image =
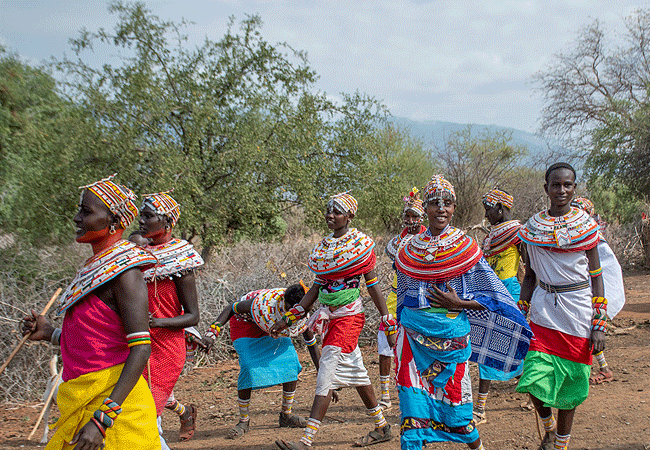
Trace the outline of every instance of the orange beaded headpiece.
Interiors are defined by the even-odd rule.
[[[151,208],[156,214],[162,215],[170,218],[172,228],[175,226],[180,216],[180,205],[168,194],[174,191],[172,190],[163,192],[143,195],[144,199],[141,209],[143,209],[147,206]]]
[[[496,187],[490,191],[483,196],[483,203],[489,207],[493,207],[500,203],[506,208],[511,209],[513,205],[514,200],[512,196]]]
[[[424,203],[428,203],[430,200],[437,199],[449,199],[455,202],[456,198],[454,188],[452,184],[440,174],[438,174],[432,176],[432,177],[424,189]]]
[[[82,191],[82,197],[85,190],[89,190],[99,198],[107,206],[111,213],[119,217],[119,221],[120,227],[124,229],[130,225],[137,215],[138,211],[135,201],[137,197],[130,189],[122,185],[117,184],[111,181],[117,175],[115,174],[91,184],[79,187]]]
[[[335,206],[339,208],[343,213],[350,213],[355,214],[357,210],[358,204],[356,200],[348,191],[331,196],[327,206]]]

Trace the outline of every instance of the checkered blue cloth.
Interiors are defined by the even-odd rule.
[[[466,300],[474,300],[483,306],[486,310],[466,310],[471,327],[470,338],[472,350],[470,360],[504,372],[516,371],[522,365],[533,334],[525,318],[519,310],[509,292],[484,258],[481,258],[476,265],[464,274],[449,281],[449,286],[455,290],[460,298]],[[399,322],[403,308],[422,309],[431,307],[427,299],[428,291],[434,284],[443,291],[447,291],[445,284],[417,280],[397,271],[397,316]]]

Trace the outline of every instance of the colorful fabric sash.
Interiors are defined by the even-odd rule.
[[[511,220],[493,226],[489,233],[483,241],[482,250],[485,257],[488,258],[502,252],[511,246],[519,244],[521,240],[518,235],[518,233],[521,227],[521,223],[517,220]]]
[[[331,320],[336,318],[349,316],[364,313],[364,308],[360,296],[354,302],[338,308],[333,311],[331,311],[329,307],[325,306],[319,308],[309,320],[307,326],[314,332],[318,334],[327,334],[328,325]]]
[[[543,247],[555,252],[575,252],[588,250],[596,246],[599,240],[599,226],[587,213],[580,209],[571,206],[570,212],[563,216],[559,217],[550,216],[547,211],[543,211],[530,218],[520,230],[518,235],[520,239],[530,245]]]
[[[400,271],[417,280],[436,282],[442,282],[452,279],[465,273],[473,267],[481,258],[482,254],[475,240],[468,236],[459,229],[454,227],[448,226],[439,236],[432,235],[430,229],[401,244],[395,262],[396,268]]]
[[[63,313],[87,294],[129,269],[135,267],[152,264],[156,262],[155,258],[148,252],[131,242],[124,240],[120,240],[115,245],[88,259],[81,270],[77,274],[62,296],[58,311],[59,315]]]
[[[180,276],[189,271],[195,268],[201,267],[204,263],[201,257],[190,243],[181,239],[173,239],[168,242],[155,246],[147,246],[145,249],[153,254],[157,261],[156,265],[144,271],[143,275],[146,282],[150,282],[156,279],[166,278],[172,275]]]
[[[312,251],[309,257],[309,268],[321,278],[328,279],[339,279],[367,273],[373,269],[377,260],[373,249],[375,245],[372,239],[356,228],[352,228],[344,235],[339,238],[335,238],[331,235],[323,239]]]
[[[385,252],[388,257],[393,261],[395,260],[400,244],[404,241],[412,238],[415,234],[409,234],[406,227],[401,233],[389,241],[386,247]],[[421,224],[420,229],[417,234],[425,232],[427,228]]]
[[[243,296],[241,300],[246,300],[251,298],[251,293],[253,299],[251,305],[252,318],[256,325],[267,333],[269,332],[274,323],[282,318],[286,312],[284,298],[285,288],[275,288],[273,289],[267,289],[256,291]],[[309,314],[308,314],[281,332],[280,336],[294,337],[306,331]]]

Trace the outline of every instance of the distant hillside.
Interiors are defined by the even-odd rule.
[[[416,137],[420,139],[427,145],[437,149],[443,148],[450,135],[466,128],[469,124],[462,124],[450,122],[436,121],[416,121],[405,118],[392,116],[390,120],[393,123],[410,131]],[[551,151],[565,153],[565,149],[555,142],[548,142],[541,137],[531,133],[517,129],[492,125],[488,125],[472,124],[472,131],[478,134],[486,130],[490,132],[503,131],[507,131],[512,133],[512,143],[525,146],[529,151],[529,157],[533,158],[547,154]]]

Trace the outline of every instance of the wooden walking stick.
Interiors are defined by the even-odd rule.
[[[30,434],[26,440],[31,440],[31,439],[37,430],[44,416],[47,409],[50,405],[54,394],[57,390],[57,386],[61,378],[62,374],[62,369],[58,372],[48,396],[45,401],[45,404]],[[46,422],[45,426],[47,427],[48,425]]]
[[[23,337],[19,343],[9,356],[7,360],[3,364],[0,368],[0,375],[10,362],[22,347],[32,333],[23,336]],[[45,315],[55,301],[58,297],[62,290],[59,287],[50,300],[46,305],[42,311],[40,315]]]

